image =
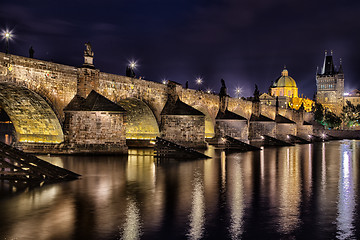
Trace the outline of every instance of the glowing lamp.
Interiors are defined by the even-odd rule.
[[[131,61],[129,61],[129,67],[132,69],[136,69],[137,65],[137,62],[133,60]]]

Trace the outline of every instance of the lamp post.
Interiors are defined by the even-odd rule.
[[[201,90],[201,87],[200,87],[203,82],[203,79],[201,77],[197,77],[195,81],[198,86],[199,86],[199,90]]]
[[[235,92],[236,98],[240,98],[240,94],[242,93],[242,88],[241,87],[237,87],[235,90]]]
[[[130,60],[126,69],[126,76],[128,77],[135,78],[135,74],[134,69],[136,69],[137,65],[137,62],[132,60],[131,62]]]
[[[4,32],[4,36],[6,43],[6,54],[8,54],[9,46],[9,39],[11,39],[12,35],[11,37],[11,32],[7,30]]]

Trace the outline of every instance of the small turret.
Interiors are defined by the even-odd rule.
[[[344,74],[342,64],[342,60],[340,57],[340,64],[338,72],[338,74]]]

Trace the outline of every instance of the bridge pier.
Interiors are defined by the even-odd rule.
[[[64,146],[62,147],[64,152],[73,154],[82,153],[117,153],[122,154],[127,153],[126,138],[126,130],[125,126],[126,116],[126,112],[123,108],[107,99],[93,90],[86,99],[78,95],[77,94],[64,110],[65,114],[64,132],[65,136]]]

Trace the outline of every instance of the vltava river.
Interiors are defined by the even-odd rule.
[[[359,178],[360,141],[345,140],[305,145],[297,145],[293,147],[267,148],[261,151],[241,153],[226,153],[219,150],[209,149],[206,153],[212,159],[191,161],[179,161],[171,160],[159,162],[154,161],[151,150],[129,150],[129,156],[42,156],[41,158],[81,174],[83,178],[75,181],[43,186],[35,189],[19,190],[5,182],[0,182],[0,239],[174,239],[360,239],[360,217]]]

